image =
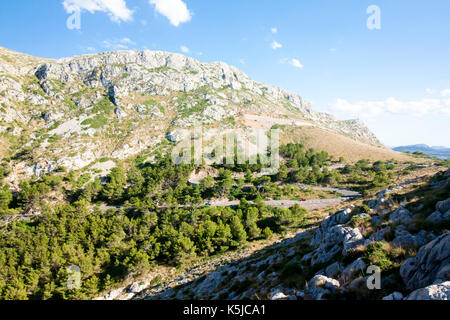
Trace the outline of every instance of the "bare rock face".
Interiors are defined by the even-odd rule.
[[[393,293],[382,298],[382,300],[395,300],[393,301],[403,300],[403,298],[404,298],[402,293],[398,292],[393,292]]]
[[[352,211],[349,207],[325,218],[322,222],[319,228],[316,232],[311,242],[311,246],[319,246],[322,242],[325,235],[331,227],[344,224],[350,220]]]
[[[366,267],[367,267],[366,263],[360,258],[358,258],[344,269],[341,275],[340,281],[341,285],[345,285],[351,282],[358,274],[363,273],[366,271]]]
[[[436,205],[436,210],[432,214],[427,217],[427,221],[428,221],[434,224],[441,224],[439,223],[450,221],[450,197],[449,199],[442,201],[438,202]]]
[[[315,275],[308,283],[306,293],[310,295],[314,300],[321,300],[325,296],[331,293],[335,292],[340,288],[340,284],[337,280],[321,275]]]
[[[420,248],[416,256],[405,261],[403,263],[400,270],[400,274],[408,289],[415,289],[427,286],[438,280],[450,280],[450,233],[449,231]]]
[[[309,103],[305,101],[299,96],[283,89],[253,81],[245,74],[236,68],[221,62],[211,63],[203,63],[190,57],[186,57],[180,54],[147,50],[143,51],[123,51],[61,59],[43,64],[36,69],[35,75],[40,81],[45,91],[50,95],[54,94],[48,80],[52,79],[69,84],[82,83],[93,88],[104,87],[108,89],[111,100],[118,106],[122,98],[133,92],[150,95],[168,95],[175,91],[189,92],[205,86],[217,89],[227,87],[236,92],[246,89],[252,101],[254,96],[264,96],[269,102],[280,105],[288,104],[302,112],[305,118],[313,121],[320,125],[333,130],[357,140],[373,145],[381,146],[380,142],[360,120],[341,121],[328,114],[314,111]],[[235,93],[229,100],[235,103],[240,101]]]
[[[431,285],[414,291],[409,295],[407,296],[405,300],[450,300],[450,281],[440,283]]]
[[[391,222],[396,223],[408,224],[412,222],[413,218],[413,216],[411,212],[405,208],[401,206],[399,208],[390,214],[389,218]]]
[[[449,199],[442,201],[438,202],[436,205],[436,209],[440,212],[444,214],[450,210],[450,197]]]
[[[278,120],[293,113],[310,125],[374,146],[382,145],[362,122],[355,120],[341,121],[328,114],[317,112],[300,96],[280,88],[254,81],[241,71],[222,62],[206,63],[179,54],[157,51],[121,51],[72,57],[55,60],[36,58],[0,48],[0,104],[2,108],[0,115],[0,131],[13,125],[14,129],[11,134],[18,137],[25,128],[33,131],[19,148],[26,147],[37,141],[45,141],[32,150],[33,157],[45,161],[54,161],[70,170],[77,170],[92,165],[104,155],[122,160],[127,157],[136,155],[147,148],[160,148],[159,142],[167,140],[178,144],[183,137],[179,129],[187,129],[199,124],[232,130],[241,129],[247,113],[273,114]],[[338,217],[344,220],[328,223],[344,225],[347,213]],[[25,165],[24,159],[18,159],[14,166],[21,167]],[[102,132],[111,131],[111,135],[103,137]],[[80,157],[67,157],[80,152]],[[47,133],[51,135],[51,142],[45,137]],[[99,142],[99,136],[101,140],[108,139],[107,143]],[[3,59],[4,54],[10,59]]]

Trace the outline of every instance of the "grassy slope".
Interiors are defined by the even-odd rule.
[[[289,128],[284,131],[281,140],[281,144],[292,142],[296,139],[300,139],[307,146],[319,150],[325,150],[335,157],[343,156],[346,161],[355,162],[362,159],[381,160],[385,161],[387,160],[394,159],[402,161],[419,161],[402,153],[396,152],[386,148],[372,146],[326,130],[315,127],[304,127],[302,128]]]

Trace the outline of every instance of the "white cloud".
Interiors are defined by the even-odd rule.
[[[369,117],[377,117],[389,114],[403,115],[422,116],[429,114],[433,114],[450,115],[450,99],[425,99],[414,101],[400,101],[392,97],[391,97],[381,101],[360,101],[352,103],[344,99],[338,99],[330,105],[331,110],[346,116],[371,118]]]
[[[427,88],[426,91],[429,95],[430,93],[430,95],[435,93],[437,91],[435,89]]]
[[[190,21],[192,17],[192,13],[188,9],[186,4],[181,0],[149,0],[150,4],[154,5],[157,12],[163,15],[168,18],[171,24],[177,27],[182,23]]]
[[[240,64],[245,65],[245,63],[246,63],[244,59],[241,59],[239,60]]]
[[[187,47],[183,45],[181,47],[180,45],[180,50],[184,53],[189,53],[190,51],[191,50]]]
[[[442,97],[450,96],[450,89],[445,89],[440,92]]]
[[[135,45],[136,43],[130,39],[128,38],[124,38],[120,40],[121,43],[126,44]]]
[[[271,27],[271,32],[272,34],[276,34],[278,31],[279,30],[275,27],[273,27],[272,29]]]
[[[289,64],[296,68],[302,69],[303,67],[302,63],[297,59],[294,58],[290,59],[284,58],[280,60],[280,63],[285,64]]]
[[[300,61],[294,58],[290,60],[289,63],[293,66],[297,68],[303,68],[303,66],[300,62]]]
[[[104,40],[102,43],[105,48],[112,50],[124,50],[129,49],[129,46],[133,46],[137,44],[129,38],[124,38],[122,39],[118,39]]]
[[[274,51],[275,50],[279,49],[283,47],[282,44],[278,43],[277,41],[273,41],[271,45],[271,47]]]
[[[63,5],[67,13],[72,13],[77,10],[86,10],[93,14],[98,11],[107,13],[110,17],[112,21],[116,22],[125,21],[131,21],[132,19],[133,11],[128,8],[125,0],[64,0]]]

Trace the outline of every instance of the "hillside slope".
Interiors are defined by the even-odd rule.
[[[383,160],[394,158],[405,160],[410,158],[385,148],[363,123],[357,120],[341,121],[327,114],[314,111],[310,104],[297,95],[282,89],[260,83],[252,80],[240,70],[220,62],[204,63],[180,54],[152,51],[122,51],[53,60],[37,58],[0,48],[0,126],[2,145],[0,152],[2,158],[11,156],[13,169],[10,181],[16,180],[22,176],[39,175],[53,171],[60,167],[74,170],[89,167],[102,167],[100,160],[111,159],[123,160],[138,154],[150,155],[155,149],[164,149],[183,138],[183,130],[192,129],[196,124],[226,132],[240,128],[263,128],[267,130],[274,125],[280,125],[285,133],[291,129],[314,128],[297,134],[295,130],[291,139],[306,137],[310,145],[338,156],[342,155],[352,161],[364,158]],[[330,144],[329,135],[336,137],[335,142]]]
[[[325,300],[330,299],[351,300],[355,299],[412,300],[448,300],[450,296],[450,276],[449,272],[450,234],[448,229],[450,221],[450,169],[430,177],[423,177],[401,183],[395,187],[380,191],[374,198],[354,202],[332,214],[310,228],[257,252],[241,253],[241,258],[215,265],[200,276],[195,276],[197,269],[169,283],[153,286],[148,283],[140,288],[133,287],[121,288],[102,298],[147,299],[223,299],[240,300],[244,299],[301,300]],[[380,286],[370,289],[367,284],[374,271],[368,272],[368,266],[377,266],[380,272]]]

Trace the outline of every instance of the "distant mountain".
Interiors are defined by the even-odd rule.
[[[445,147],[441,146],[431,146],[431,147],[425,144],[416,144],[418,145],[401,146],[393,148],[391,148],[395,151],[402,152],[409,152],[413,153],[416,152],[420,152],[424,153],[428,155],[437,157],[441,159],[450,159],[450,148]]]

